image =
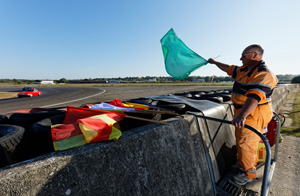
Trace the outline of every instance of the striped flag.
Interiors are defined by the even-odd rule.
[[[117,140],[122,134],[119,127],[117,122],[122,121],[125,115],[122,113],[107,113],[109,114],[104,114],[93,116],[87,118],[81,119],[78,120],[79,126],[82,132],[87,143],[91,143],[95,142],[113,140]]]
[[[122,134],[118,125],[119,121],[123,120],[126,114],[122,113],[109,112],[100,110],[95,110],[87,108],[83,108],[68,106],[65,121],[60,125],[56,125],[52,126],[51,131],[53,142],[54,148],[56,151],[63,150],[83,145],[89,143],[101,141],[113,140],[117,140]]]

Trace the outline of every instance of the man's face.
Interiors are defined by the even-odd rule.
[[[256,52],[250,49],[248,49],[246,48],[243,52],[241,57],[240,59],[242,62],[244,66],[248,66],[253,64],[255,60],[254,59]]]

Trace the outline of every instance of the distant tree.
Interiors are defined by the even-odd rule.
[[[68,83],[68,80],[65,78],[62,78],[56,82],[60,83]]]
[[[13,79],[13,82],[16,84],[21,84],[22,82],[21,81],[17,79]]]
[[[205,79],[205,82],[210,82],[211,81],[211,77],[207,76],[203,79]]]
[[[300,76],[297,76],[295,77],[291,80],[291,83],[300,83]]]
[[[294,77],[296,76],[291,74],[290,74],[287,74],[283,75],[277,75],[277,78],[280,79],[285,79],[290,80]]]
[[[9,79],[3,79],[2,78],[1,83],[10,83],[13,82]]]

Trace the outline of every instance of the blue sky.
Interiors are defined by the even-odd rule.
[[[58,79],[62,78],[73,79],[125,77],[160,76],[168,76],[165,70],[160,40],[172,27],[179,38],[191,49],[206,59],[221,55],[217,60],[229,64],[241,65],[240,58],[243,49],[250,44],[261,44],[265,50],[264,60],[276,75],[283,74],[300,74],[300,67],[298,61],[300,54],[300,24],[300,1],[296,0],[275,1],[265,0],[240,1],[236,0],[213,0],[209,1],[195,0],[190,1],[168,0],[50,0],[28,0],[20,1],[0,0],[0,62],[1,68],[0,79]],[[209,76],[213,75],[222,76],[227,75],[216,67],[208,64],[195,71],[190,75],[203,76]]]

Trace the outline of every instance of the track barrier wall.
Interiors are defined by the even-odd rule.
[[[216,195],[214,186],[225,174],[236,160],[234,130],[233,126],[202,119],[196,119],[193,115],[187,114],[180,117],[167,119],[168,125],[163,125],[154,123],[126,131],[118,141],[93,143],[68,150],[59,152],[55,152],[5,167],[0,169],[0,195],[126,195],[156,195]],[[230,102],[219,104],[204,100],[200,101],[199,111],[191,111],[191,113],[213,117],[226,120],[232,120],[233,114],[233,109]],[[274,90],[272,97],[272,108],[277,113],[291,90],[298,87],[298,85],[278,85]],[[208,168],[211,161],[212,168]]]

